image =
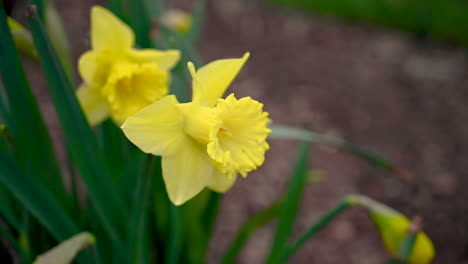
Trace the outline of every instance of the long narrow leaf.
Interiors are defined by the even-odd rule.
[[[122,231],[118,221],[124,220],[127,212],[123,206],[122,197],[118,195],[114,184],[110,184],[111,178],[104,159],[98,147],[96,139],[85,118],[70,83],[65,74],[47,36],[41,23],[34,12],[34,8],[31,8],[31,13],[28,20],[44,73],[48,82],[48,86],[58,114],[64,133],[67,145],[72,155],[73,160],[81,174],[88,189],[88,193],[93,206],[96,210],[98,218],[104,228],[115,243],[121,243]]]
[[[10,245],[11,246],[12,246],[21,259],[21,263],[29,263],[30,261],[28,256],[22,247],[19,242],[7,228],[0,224],[0,236],[1,236],[7,240]]]
[[[8,189],[33,216],[38,219],[41,224],[58,240],[60,241],[73,235],[79,231],[77,226],[60,206],[51,194],[38,182],[28,173],[27,175],[14,161],[10,156],[0,151],[0,180]]]
[[[309,239],[314,235],[320,231],[330,223],[335,217],[343,212],[351,206],[348,200],[344,200],[341,202],[322,217],[303,234],[298,240],[298,241],[291,246],[286,248],[281,251],[277,259],[272,263],[278,264],[285,263],[287,259],[291,256]]]
[[[198,40],[201,34],[203,25],[203,21],[205,14],[206,5],[206,1],[204,0],[200,0],[196,1],[193,8],[192,9],[192,22],[189,30],[187,33],[186,37],[189,44],[193,46]]]
[[[264,225],[274,218],[278,216],[279,210],[280,212],[281,203],[274,203],[274,204],[254,215],[249,220],[244,223],[224,257],[223,256],[222,264],[231,264],[235,263],[238,255],[240,251],[252,233],[262,226]]]
[[[130,24],[134,31],[136,36],[136,41],[140,48],[149,48],[153,45],[150,36],[150,31],[151,21],[145,5],[145,0],[129,0],[130,14],[130,19],[129,17]]]
[[[7,114],[3,101],[1,106],[3,119],[11,130],[15,140],[16,148],[27,161],[34,169],[36,173],[36,177],[47,183],[52,187],[62,201],[67,202],[65,190],[61,180],[58,166],[56,162],[52,145],[37,104],[30,88],[19,57],[13,41],[11,33],[7,25],[7,19],[2,5],[0,3],[0,70],[3,83],[6,93],[6,97],[1,100],[7,99],[9,110]]]
[[[308,156],[310,148],[310,144],[305,142],[301,146],[299,152],[293,175],[289,184],[287,193],[282,203],[277,226],[270,254],[266,263],[274,263],[274,261],[277,257],[278,253],[284,248],[287,243],[294,224],[299,206],[306,183]]]
[[[138,264],[141,263],[148,263],[149,253],[148,255],[149,247],[148,242],[145,237],[145,233],[148,229],[148,211],[153,192],[153,177],[161,177],[160,172],[160,157],[150,156],[145,156],[147,161],[146,164],[146,171],[139,171],[139,173],[134,175],[137,184],[135,185],[131,207],[133,209],[131,215],[128,228],[128,234],[130,238],[130,246],[132,257],[132,263]],[[158,175],[153,175],[154,171]]]
[[[269,127],[272,131],[269,138],[276,139],[285,139],[306,141],[330,146],[351,154],[367,162],[372,165],[394,174],[404,181],[409,184],[414,184],[415,178],[408,172],[393,165],[389,162],[375,154],[364,150],[341,139],[298,128],[282,125],[273,124]]]

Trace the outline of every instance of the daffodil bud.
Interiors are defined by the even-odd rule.
[[[14,42],[20,54],[29,58],[36,61],[38,60],[38,56],[30,32],[23,27],[20,23],[9,17],[8,17],[7,21],[13,37]]]
[[[161,22],[167,27],[181,34],[184,34],[188,32],[192,24],[192,19],[191,15],[179,9],[170,9],[164,13],[161,19]]]
[[[360,206],[368,210],[371,219],[377,227],[386,249],[392,256],[398,259],[401,257],[398,255],[399,248],[406,235],[410,233],[410,229],[411,221],[401,213],[387,206],[362,195],[352,195],[348,198],[350,203],[350,204]],[[412,252],[408,260],[408,264],[426,264],[431,263],[435,255],[435,250],[432,242],[428,236],[423,232],[417,232],[415,241]]]
[[[69,239],[64,241],[57,246],[43,254],[38,256],[34,263],[35,264],[70,264],[78,253],[85,248],[95,244],[95,237],[90,233],[86,232],[82,232],[74,236]]]

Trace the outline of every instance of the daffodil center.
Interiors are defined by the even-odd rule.
[[[229,177],[233,177],[237,172],[245,177],[250,171],[254,170],[264,162],[264,155],[269,146],[266,139],[270,131],[266,126],[269,122],[268,113],[262,111],[262,104],[248,97],[237,100],[233,94],[224,99],[219,99],[215,108],[215,112],[221,123],[218,127],[213,127],[210,133],[210,141],[207,146],[207,150],[208,154],[214,162],[216,168]]]
[[[102,91],[103,96],[107,99],[112,109],[112,118],[120,124],[131,115],[166,95],[168,91],[167,84],[168,77],[167,73],[158,69],[157,65],[152,63],[140,64],[123,61],[115,64],[112,69],[112,73],[109,77],[107,82]]]

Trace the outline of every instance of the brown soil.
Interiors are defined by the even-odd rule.
[[[264,103],[274,122],[298,126],[311,123],[317,131],[336,135],[374,152],[413,172],[418,181],[416,189],[409,187],[394,176],[369,166],[355,157],[321,146],[315,146],[309,168],[323,171],[324,179],[307,187],[295,233],[300,234],[324,212],[348,193],[363,193],[388,204],[410,216],[422,216],[424,223],[424,229],[433,240],[437,249],[436,263],[468,263],[468,193],[463,190],[468,187],[466,171],[468,156],[468,63],[466,49],[448,44],[417,40],[408,35],[369,25],[344,23],[333,20],[298,14],[243,0],[216,1],[209,1],[205,30],[199,46],[204,61],[241,55],[248,50],[252,55],[241,75],[230,90],[240,96],[250,96]],[[266,164],[258,171],[239,181],[233,189],[225,195],[208,257],[209,263],[218,263],[223,253],[242,224],[249,217],[279,198],[286,188],[297,149],[297,143],[272,141]],[[307,243],[290,263],[384,263],[388,256],[379,240],[378,234],[364,212],[354,209],[340,217],[323,232]],[[89,0],[73,1],[57,0],[73,44],[74,60],[87,48],[89,6],[97,2]],[[241,254],[239,263],[262,263],[269,249],[274,225],[270,224],[256,233]],[[49,97],[42,85],[35,85],[41,107],[50,117],[48,122],[55,132],[53,137],[59,142],[58,126]],[[177,6],[188,8],[192,2],[179,0]],[[40,82],[38,73],[31,72],[32,83]]]

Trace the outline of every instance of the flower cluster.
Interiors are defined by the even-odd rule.
[[[269,148],[266,138],[271,131],[266,127],[269,122],[268,113],[263,111],[263,104],[248,97],[237,99],[233,93],[226,98],[221,97],[249,57],[248,53],[239,59],[227,59],[214,61],[196,71],[192,63],[187,64],[193,79],[193,94],[192,101],[188,103],[179,103],[174,95],[167,96],[127,119],[122,128],[127,137],[136,145],[145,152],[162,156],[162,163],[163,175],[169,197],[174,204],[179,205],[190,199],[206,187],[218,192],[225,192],[234,184],[237,173],[245,177],[248,173],[263,164],[265,157],[265,153]]]
[[[85,83],[76,91],[82,108],[91,126],[97,124],[110,116],[116,124],[121,125],[126,136],[144,152],[162,156],[163,176],[170,199],[176,205],[182,204],[196,195],[206,187],[218,192],[225,192],[234,184],[238,173],[244,177],[263,164],[266,152],[269,148],[266,138],[271,131],[267,128],[269,122],[268,113],[263,111],[263,104],[248,97],[237,99],[233,93],[224,99],[220,98],[248,59],[249,53],[238,59],[227,59],[214,61],[196,71],[192,63],[188,63],[188,69],[193,79],[193,97],[190,103],[179,103],[174,95],[168,95],[169,70],[177,63],[180,57],[180,52],[175,50],[163,51],[151,49],[138,50],[133,48],[134,42],[134,35],[130,28],[103,7],[93,7],[91,15],[91,50],[82,55],[79,62],[79,71]]]

